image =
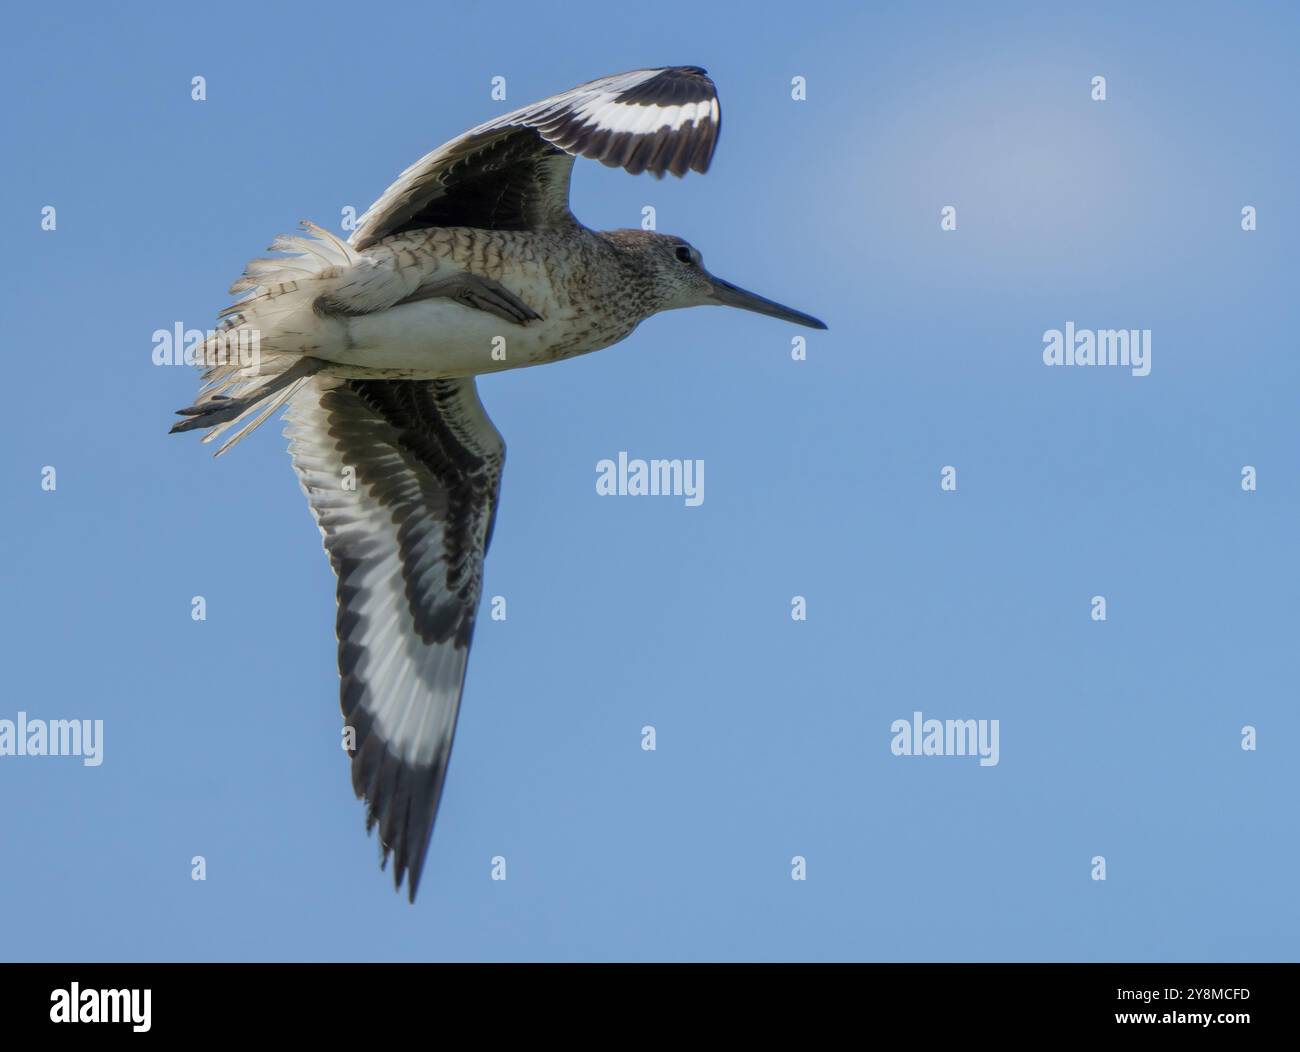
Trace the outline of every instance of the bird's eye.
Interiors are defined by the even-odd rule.
[[[690,264],[694,262],[694,254],[692,249],[688,246],[680,246],[675,249],[675,254],[677,259],[684,263]]]

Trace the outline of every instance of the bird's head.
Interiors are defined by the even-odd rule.
[[[676,236],[637,230],[612,231],[606,236],[622,251],[634,257],[638,268],[651,278],[654,290],[654,311],[661,311],[704,305],[719,305],[741,308],[816,329],[827,329],[826,325],[818,319],[743,289],[710,273],[703,265],[701,253],[684,239]]]

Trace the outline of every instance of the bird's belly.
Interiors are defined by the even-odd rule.
[[[443,298],[405,304],[374,314],[344,319],[345,337],[325,355],[334,364],[418,378],[466,376],[539,364],[607,346],[613,340],[553,305],[549,316],[520,325],[508,322],[494,314]]]

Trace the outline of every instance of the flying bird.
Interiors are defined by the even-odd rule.
[[[701,67],[644,69],[603,77],[480,125],[436,149],[407,169],[364,214],[347,242],[307,221],[301,236],[279,236],[269,248],[277,257],[252,260],[230,291],[240,295],[204,345],[205,386],[171,431],[205,430],[223,453],[284,405],[291,458],[337,578],[337,628],[341,699],[355,793],[366,802],[367,831],[378,826],[382,867],[393,855],[395,887],[414,901],[445,779],[499,494],[506,445],[479,401],[475,375],[562,360],[613,345],[658,311],[712,304],[738,307],[822,330],[819,320],[739,288],[707,271],[698,250],[679,237],[642,230],[591,231],[569,211],[570,176],[576,156],[655,176],[708,170],[721,125],[716,86]],[[230,353],[235,346],[256,348],[253,356]]]

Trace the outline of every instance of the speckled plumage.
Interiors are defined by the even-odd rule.
[[[437,228],[401,234],[387,239],[362,253],[380,267],[390,267],[401,274],[401,284],[413,292],[421,284],[452,271],[463,271],[502,283],[542,317],[518,333],[505,324],[497,327],[508,344],[526,347],[522,361],[508,351],[506,359],[493,359],[491,343],[475,348],[482,353],[457,354],[452,365],[445,361],[436,331],[429,334],[427,378],[472,375],[556,361],[607,347],[629,335],[641,322],[666,307],[687,282],[675,279],[670,267],[656,268],[657,247],[654,236],[638,230],[593,232],[575,223],[572,227],[534,231],[503,231],[466,228]],[[673,245],[685,244],[675,237],[665,239]]]

